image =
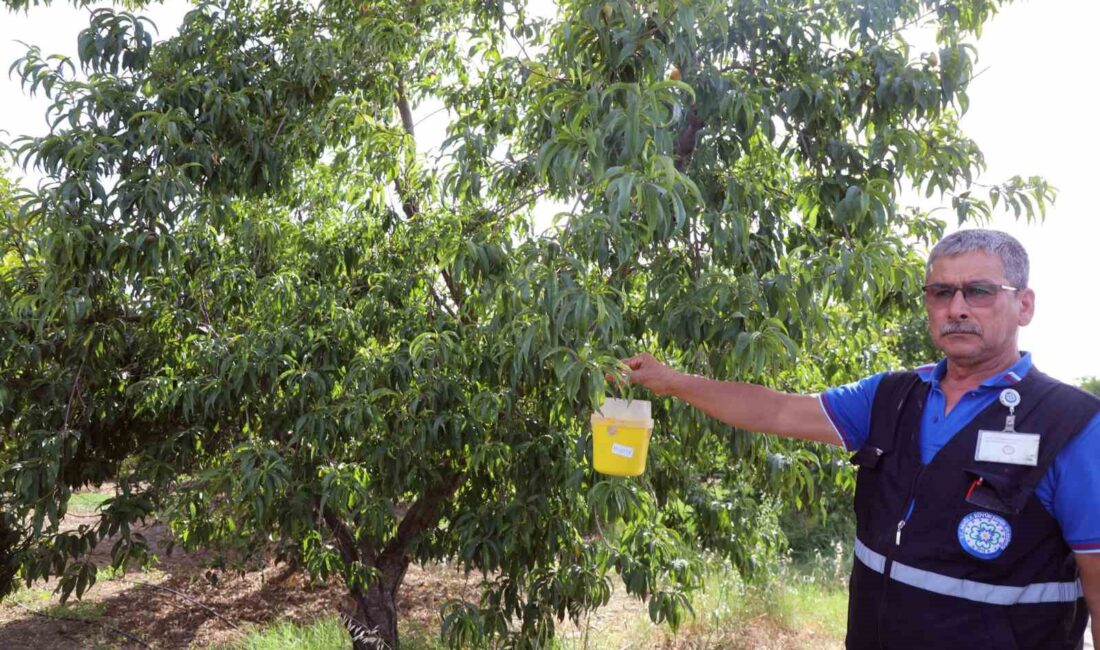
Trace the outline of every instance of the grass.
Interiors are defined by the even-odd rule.
[[[113,495],[101,492],[76,492],[70,496],[68,507],[71,511],[78,512],[95,512],[107,499],[112,498]]]
[[[40,582],[28,588],[23,582],[17,582],[13,591],[3,601],[19,604],[44,613],[62,616],[80,616],[86,618],[97,619],[101,617],[106,604],[92,600],[95,596],[95,585],[85,595],[90,600],[77,600],[75,594],[65,605],[59,604],[57,594],[52,587],[42,586]],[[109,566],[97,568],[97,584],[121,578],[124,574],[122,570],[115,569]],[[155,582],[162,574],[158,569],[148,569],[137,572],[143,579]]]
[[[798,562],[786,564],[780,573],[785,586],[774,606],[773,610],[788,628],[794,629],[807,625],[817,628],[833,639],[843,640],[846,631],[848,594],[847,582],[852,554],[851,544],[837,541],[824,552],[816,550]]]
[[[650,648],[704,650],[745,647],[842,647],[847,623],[847,579],[850,549],[840,543],[825,553],[815,553],[799,562],[787,561],[763,585],[749,585],[728,565],[713,564],[703,589],[694,595],[692,606],[695,613],[675,634],[666,626],[654,626],[642,611],[626,626],[592,631],[592,640],[586,644],[564,645],[571,650],[593,650],[616,649],[628,646],[635,649]],[[754,630],[764,638],[759,641],[746,641],[746,632]],[[769,639],[768,634],[787,634],[784,639]]]
[[[306,624],[300,624],[286,620],[267,626],[250,630],[243,638],[228,645],[218,646],[217,650],[338,650],[351,648],[351,641],[339,617],[331,616]],[[436,631],[412,629],[402,629],[401,634],[401,650],[447,650],[440,642]]]
[[[815,627],[834,639],[843,640],[846,630],[848,603],[848,594],[846,590],[810,582],[792,584],[784,590],[777,604],[777,615],[787,629],[796,629],[807,626]]]
[[[80,617],[95,620],[102,618],[107,606],[106,602],[91,600],[77,600],[74,595],[66,604],[59,603],[57,596],[52,589],[38,586],[28,588],[20,583],[15,590],[5,598],[5,602],[10,602],[27,607],[45,614],[56,616]]]
[[[99,620],[103,618],[107,608],[107,603],[87,600],[81,601],[72,600],[63,605],[57,604],[41,609],[42,613],[52,616],[61,617],[72,617],[90,620]]]
[[[698,650],[714,650],[739,647],[841,647],[846,629],[847,611],[847,590],[843,584],[815,579],[789,566],[783,568],[764,585],[746,585],[735,572],[724,570],[715,571],[704,589],[693,601],[696,617],[675,633],[663,627],[659,629],[664,641],[659,647]],[[637,648],[656,647],[642,644],[647,635],[639,635]],[[748,633],[753,631],[759,639],[748,641]],[[654,637],[652,628],[647,637]],[[782,640],[775,635],[786,635]]]
[[[229,645],[221,646],[219,650],[334,650],[351,647],[350,638],[338,617],[330,617],[304,625],[284,620],[272,625],[251,630],[240,640]]]
[[[22,581],[15,584],[15,589],[5,598],[4,602],[12,602],[27,607],[38,610],[51,605],[54,598],[52,590],[38,586],[27,587]]]

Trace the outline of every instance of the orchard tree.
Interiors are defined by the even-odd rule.
[[[150,559],[138,522],[161,517],[181,547],[213,549],[236,563],[274,552],[320,579],[342,580],[355,606],[347,613],[359,647],[398,647],[396,598],[410,562],[450,561],[483,577],[478,602],[446,602],[441,633],[453,647],[544,647],[560,621],[606,604],[615,583],[647,603],[652,620],[678,626],[690,612],[689,594],[702,583],[704,557],[721,557],[749,576],[782,548],[775,517],[786,502],[813,507],[819,479],[840,480],[839,454],[726,428],[671,400],[655,402],[656,431],[647,474],[632,480],[602,478],[590,469],[588,416],[610,390],[604,378],[623,356],[646,350],[691,371],[809,391],[903,361],[922,276],[920,248],[942,232],[943,221],[898,199],[910,189],[941,198],[959,221],[986,217],[999,203],[1029,217],[1042,212],[1053,191],[1038,178],[978,186],[983,156],[958,127],[975,58],[973,41],[1000,3],[993,0],[694,0],[562,0],[551,17],[537,17],[520,0],[221,1],[196,5],[173,36],[156,42],[148,20],[118,9],[94,9],[73,62],[32,49],[12,66],[28,91],[49,98],[49,135],[13,141],[16,164],[46,180],[4,201],[0,317],[0,472],[5,566],[28,583],[58,575],[63,596],[83,594],[96,580],[88,550],[107,542],[119,567]],[[118,487],[92,523],[60,528],[73,489],[110,481]],[[934,31],[934,51],[911,50],[905,29]],[[12,10],[37,11],[24,0],[4,0]],[[536,216],[561,205],[553,222]]]

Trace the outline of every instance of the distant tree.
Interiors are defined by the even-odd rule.
[[[979,194],[980,150],[958,130],[974,55],[970,41],[1001,3],[982,0],[861,2],[565,0],[550,21],[533,18],[517,0],[223,1],[196,5],[171,39],[155,44],[147,20],[110,9],[95,9],[78,42],[79,66],[32,50],[13,67],[29,89],[49,98],[50,134],[16,142],[18,160],[47,179],[3,210],[0,293],[0,505],[18,539],[6,547],[27,582],[59,575],[62,595],[85,593],[97,577],[87,552],[110,536],[115,565],[148,561],[148,546],[134,523],[162,516],[179,544],[244,561],[272,548],[320,579],[341,579],[355,603],[353,617],[369,634],[356,647],[398,647],[396,597],[410,563],[447,559],[483,576],[480,601],[445,603],[442,630],[451,646],[545,647],[558,621],[605,605],[616,574],[657,621],[679,625],[702,578],[701,553],[718,554],[749,576],[777,552],[776,500],[814,506],[820,480],[842,480],[840,456],[728,429],[671,400],[655,403],[656,441],[645,477],[611,481],[590,470],[587,418],[608,389],[603,378],[623,355],[646,349],[691,371],[808,391],[894,364],[905,349],[898,341],[918,305],[922,271],[918,247],[941,234],[943,222],[897,203],[901,186],[947,197],[960,220],[986,215],[997,201],[1031,217],[1051,198],[1044,182],[1015,179]],[[73,489],[109,480],[118,487],[95,521],[60,527]],[[438,159],[417,154],[415,110],[444,110],[449,123]],[[921,56],[903,41],[905,30],[921,22],[936,30],[937,50]],[[550,200],[570,206],[545,233],[535,226],[534,207]]]
[[[1079,387],[1095,395],[1100,396],[1100,377],[1092,376],[1079,379]]]

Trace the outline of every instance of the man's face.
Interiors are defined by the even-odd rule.
[[[945,354],[949,361],[968,366],[1011,359],[1017,354],[1017,330],[1031,321],[1034,311],[1034,294],[1029,288],[1018,291],[997,290],[994,300],[987,306],[976,307],[967,303],[961,290],[956,292],[943,304],[925,299],[932,340]],[[925,284],[964,285],[975,283],[987,283],[993,285],[1012,285],[1005,276],[1003,266],[997,255],[977,251],[953,256],[936,258],[929,270]]]

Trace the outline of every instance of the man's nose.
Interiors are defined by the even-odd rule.
[[[970,307],[965,298],[961,289],[957,289],[952,295],[948,305],[949,313],[950,318],[964,320],[968,318]]]

